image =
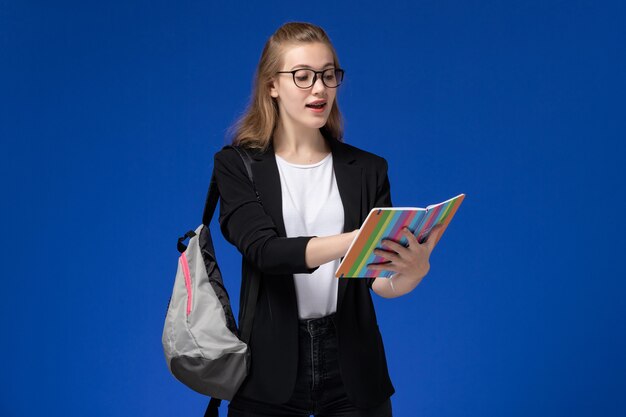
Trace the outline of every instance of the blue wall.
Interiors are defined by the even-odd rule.
[[[201,416],[207,400],[176,381],[168,372],[161,347],[161,330],[177,264],[176,238],[199,223],[212,166],[212,155],[223,146],[225,131],[247,104],[254,70],[265,40],[280,24],[292,20],[311,21],[327,29],[347,74],[338,96],[346,122],[345,141],[387,158],[394,205],[424,207],[464,192],[467,197],[431,258],[431,271],[412,294],[391,300],[374,297],[396,394],[392,398],[395,416],[621,416],[625,414],[626,341],[624,187],[626,7],[623,2],[561,1],[457,1],[308,3],[266,2],[256,5],[221,2],[21,2],[0,3],[0,111],[3,272],[0,414],[4,416]],[[241,255],[223,239],[215,218],[212,225],[218,258],[237,313]]]

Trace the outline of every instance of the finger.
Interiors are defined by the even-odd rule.
[[[385,263],[375,264],[370,264],[366,265],[367,268],[373,270],[378,270],[378,271],[382,270],[398,272],[397,268],[393,263],[389,262]]]
[[[419,244],[419,243],[416,236],[413,233],[408,227],[404,227],[403,226],[402,231],[407,238],[409,242],[409,245],[414,244]]]
[[[426,243],[430,246],[434,246],[443,230],[443,225],[438,225],[434,227],[433,227]]]
[[[404,250],[407,250],[407,248],[401,244],[390,239],[383,239],[381,243],[381,247],[382,245],[386,250],[387,248],[393,250],[398,253]]]
[[[376,248],[373,251],[374,254],[381,257],[392,260],[393,261],[399,259],[399,255],[394,252],[384,250]]]

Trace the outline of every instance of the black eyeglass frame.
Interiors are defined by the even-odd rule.
[[[300,68],[290,71],[277,71],[277,73],[291,73],[294,83],[298,88],[303,89],[308,89],[315,85],[317,78],[318,74],[322,74],[321,79],[323,84],[328,88],[336,88],[340,86],[343,81],[345,70],[340,68],[328,68],[321,71],[316,71],[312,69],[308,68]],[[314,73],[312,84],[308,87],[300,87],[297,83],[295,79],[295,73],[302,70],[313,71]],[[323,73],[330,70],[337,71],[341,72],[341,79],[336,86],[332,87],[327,85],[323,77]]]

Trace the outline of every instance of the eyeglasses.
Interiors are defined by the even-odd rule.
[[[329,88],[335,88],[339,86],[343,80],[344,70],[337,68],[329,68],[322,71],[315,71],[311,69],[299,69],[291,71],[279,71],[276,73],[288,73],[292,74],[295,85],[299,88],[303,89],[307,89],[314,85],[317,79],[319,73],[323,76],[321,78],[324,85]]]

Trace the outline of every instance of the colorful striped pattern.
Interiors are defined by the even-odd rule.
[[[453,198],[438,204],[429,206],[425,209],[404,207],[392,208],[376,208],[372,209],[359,231],[358,235],[348,251],[335,274],[336,278],[356,278],[389,277],[393,275],[394,271],[375,270],[365,267],[371,263],[380,263],[388,260],[374,254],[373,249],[381,247],[382,239],[390,239],[401,244],[406,247],[409,243],[402,233],[402,228],[406,226],[416,235],[420,243],[425,240],[433,227],[438,224],[443,224],[443,229],[438,239],[440,239],[464,198],[466,194],[461,194]]]

